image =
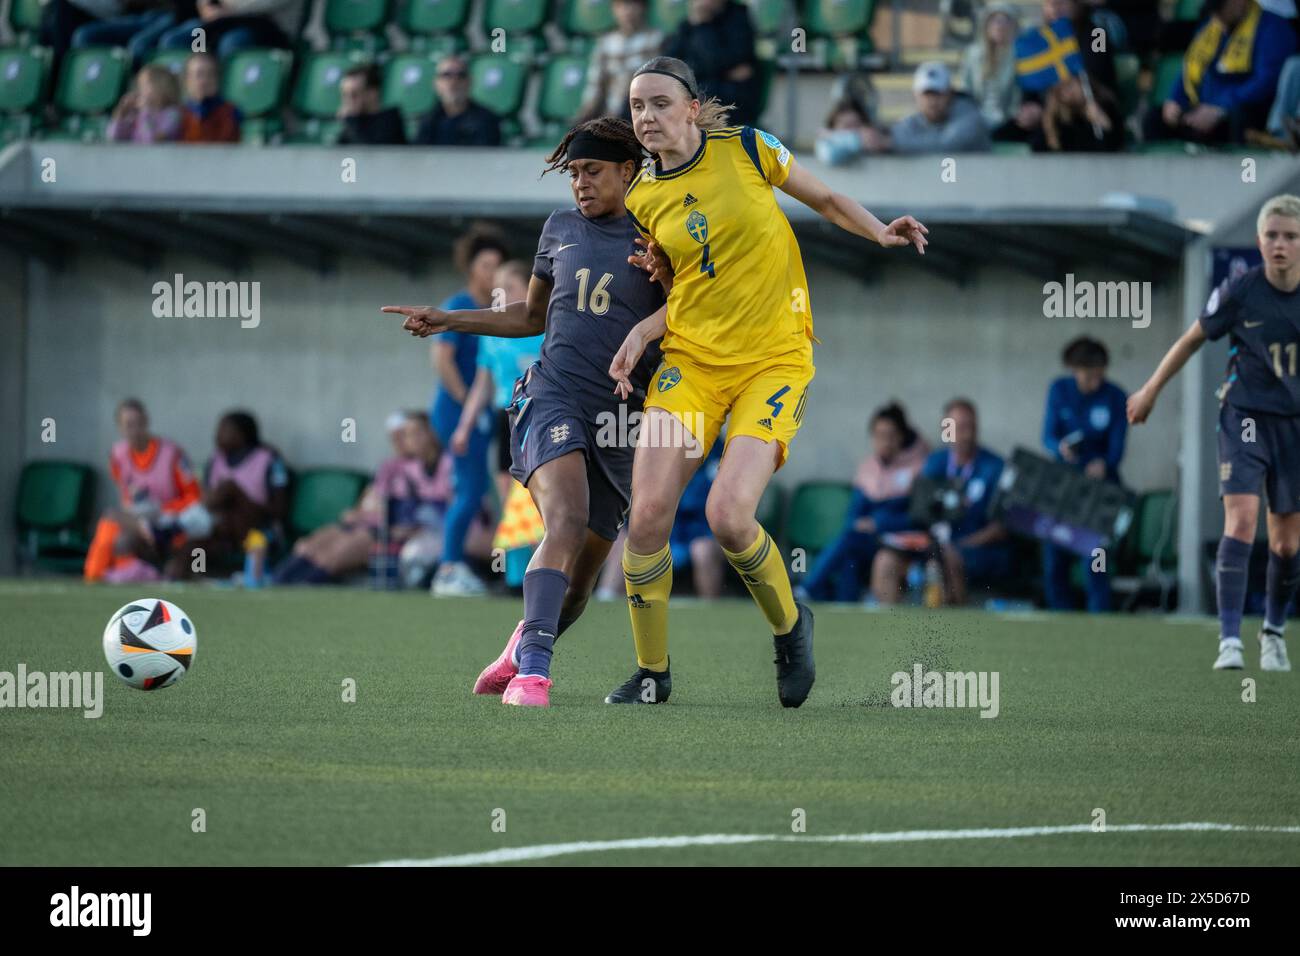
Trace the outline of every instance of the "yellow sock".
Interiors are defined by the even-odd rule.
[[[728,560],[740,575],[776,635],[788,634],[797,622],[798,615],[788,574],[778,549],[766,531],[760,525],[757,539],[742,552],[734,553],[723,549]]]
[[[637,555],[625,547],[623,558],[623,567],[633,634],[639,666],[658,673],[668,669],[668,649],[667,618],[668,602],[672,586],[672,563],[670,547],[666,545],[654,555]]]

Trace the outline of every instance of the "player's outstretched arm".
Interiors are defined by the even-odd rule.
[[[630,396],[633,390],[630,380],[630,376],[650,343],[659,340],[666,333],[666,306],[661,306],[658,310],[635,325],[628,333],[623,343],[611,362],[609,374],[616,382],[614,390],[624,401]]]
[[[530,280],[527,299],[509,303],[500,308],[493,308],[449,311],[429,306],[383,306],[381,312],[404,316],[403,329],[420,338],[451,331],[508,338],[533,336],[544,332],[546,312],[552,285],[534,275]]]
[[[795,160],[790,159],[791,167],[787,178],[780,188],[789,195],[803,203],[832,223],[847,231],[871,240],[886,248],[911,245],[922,255],[928,243],[928,229],[912,216],[903,216],[886,225],[862,206],[844,194],[835,192]]]
[[[1207,339],[1198,318],[1180,337],[1168,351],[1146,383],[1130,395],[1127,401],[1127,417],[1130,424],[1139,424],[1145,422],[1154,407],[1159,392],[1184,366]]]

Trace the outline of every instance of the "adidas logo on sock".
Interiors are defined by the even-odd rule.
[[[636,608],[643,609],[651,607],[650,603],[644,600],[641,595],[637,594],[628,595],[628,600],[631,605]]]

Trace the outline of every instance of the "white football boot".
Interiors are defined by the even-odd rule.
[[[1239,639],[1229,640],[1221,639],[1219,645],[1219,654],[1213,666],[1214,670],[1239,670],[1244,668],[1243,646]]]
[[[431,593],[436,597],[452,597],[479,596],[486,593],[486,585],[463,562],[448,562],[440,566],[435,574],[431,587]]]
[[[1260,667],[1261,671],[1288,672],[1292,669],[1288,656],[1284,639],[1281,635],[1273,631],[1262,629],[1259,634],[1260,650]]]

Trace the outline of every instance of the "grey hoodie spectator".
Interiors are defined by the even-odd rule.
[[[883,145],[890,151],[907,154],[977,152],[991,149],[990,135],[977,105],[967,96],[955,94],[952,89],[951,76],[947,66],[939,62],[927,62],[918,67],[913,79],[913,89],[918,111],[896,122]]]

